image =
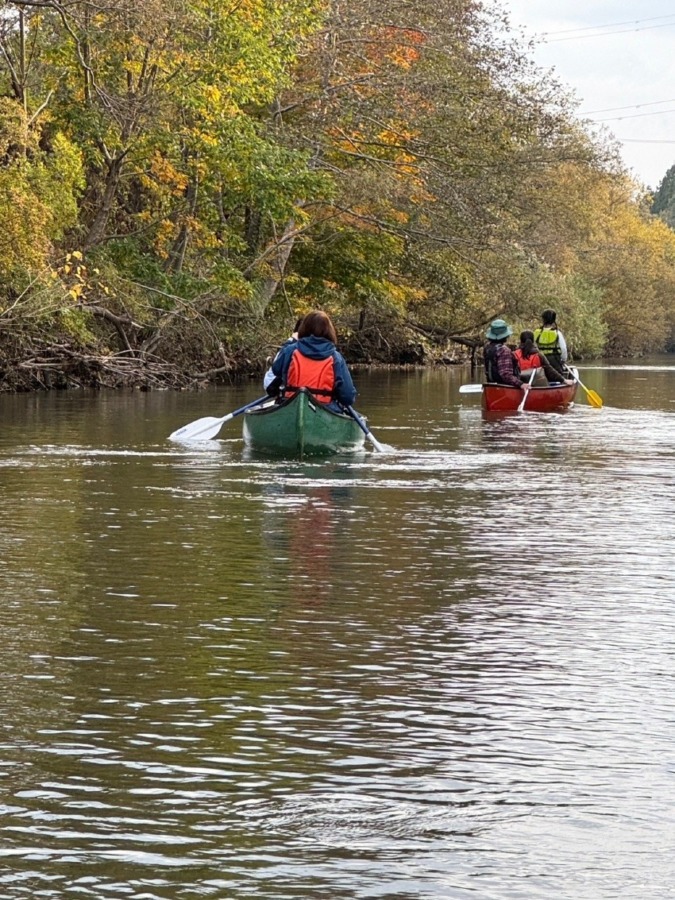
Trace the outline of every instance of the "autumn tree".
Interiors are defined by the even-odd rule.
[[[333,0],[324,29],[315,37],[312,54],[305,55],[295,83],[275,107],[274,124],[283,127],[283,139],[311,151],[316,168],[329,172],[337,187],[332,203],[316,204],[312,211],[313,237],[300,243],[282,278],[301,306],[313,298],[358,312],[361,323],[373,318],[396,319],[423,333],[460,336],[470,334],[496,313],[519,313],[524,266],[536,265],[562,243],[554,232],[538,227],[548,200],[539,190],[566,161],[593,173],[607,161],[606,148],[595,145],[571,119],[571,104],[558,83],[538,72],[481,3],[463,0],[409,4],[402,1],[360,0],[348,4]]]

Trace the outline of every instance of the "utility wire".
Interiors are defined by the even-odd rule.
[[[664,115],[675,112],[675,108],[668,110],[663,110],[625,115],[621,116],[607,117],[593,120],[599,122],[604,122],[619,121],[623,120],[658,115]]]
[[[550,43],[608,36],[619,34],[631,34],[639,31],[650,30],[675,26],[675,20],[674,22],[666,23],[659,25],[646,26],[638,28],[628,28],[619,30],[602,32],[594,34],[580,34],[575,36],[569,37],[554,38],[549,40],[543,37],[544,42],[550,44]]]
[[[653,17],[649,18],[612,23],[561,30],[552,32],[544,32],[544,36],[553,36],[602,29],[614,28],[626,25],[633,25],[665,19],[675,18],[675,14],[669,14],[669,15]]]
[[[609,112],[633,109],[639,109],[644,107],[663,104],[672,102],[675,103],[675,98],[666,100],[641,103],[631,105],[591,110],[580,113],[581,115],[588,116],[602,113]]]

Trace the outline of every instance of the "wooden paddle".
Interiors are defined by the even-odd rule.
[[[521,413],[524,409],[527,398],[532,384],[537,371],[537,369],[533,367],[528,383],[528,387],[524,391],[524,395],[518,407],[517,412]]]
[[[379,443],[370,430],[365,420],[356,412],[352,406],[344,406],[346,410],[356,422],[378,452],[385,452],[385,449],[383,445]]]
[[[582,388],[586,394],[590,405],[596,408],[602,408],[603,404],[603,400],[597,392],[587,388],[581,381],[576,370],[566,365],[565,367],[572,377]]]
[[[204,417],[179,428],[169,436],[170,440],[184,441],[199,440],[209,440],[215,437],[225,423],[254,407],[263,404],[267,401],[271,404],[275,401],[267,394],[220,418],[210,417]]]

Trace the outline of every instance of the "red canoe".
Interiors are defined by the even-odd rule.
[[[524,411],[543,412],[549,412],[562,409],[573,404],[577,390],[577,382],[570,384],[556,384],[545,387],[534,387],[529,390],[524,406]],[[499,384],[489,383],[483,385],[482,400],[484,410],[488,412],[507,411],[516,411],[523,398],[523,392],[520,388]]]

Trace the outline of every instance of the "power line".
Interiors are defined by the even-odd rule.
[[[626,119],[630,119],[658,115],[663,115],[675,112],[675,108],[668,110],[662,110],[650,112],[639,113],[628,115],[609,117],[602,118],[593,120],[596,122],[602,122],[621,121]]]
[[[617,138],[615,139],[621,143],[633,143],[656,144],[675,144],[675,140],[644,139],[625,139]]]
[[[669,15],[653,17],[643,19],[624,21],[625,22],[608,23],[601,25],[588,26],[570,29],[561,30],[553,32],[544,32],[544,36],[551,36],[595,30],[599,29],[614,28],[626,25],[633,25],[665,19],[675,18],[675,14],[669,14]]]
[[[632,109],[638,109],[644,107],[663,104],[671,102],[675,102],[675,98],[661,101],[655,101],[631,105],[592,110],[583,112],[580,114],[587,116],[608,112]]]
[[[573,40],[579,40],[587,38],[592,38],[622,34],[630,34],[641,31],[675,26],[675,22],[671,22],[658,25],[646,26],[639,28],[628,28],[619,30],[602,32],[594,34],[580,34],[569,37],[556,38],[549,40],[544,37],[544,42],[549,44],[556,42],[561,42]]]

